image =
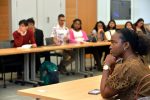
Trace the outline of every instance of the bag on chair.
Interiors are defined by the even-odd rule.
[[[43,85],[45,85],[54,84],[59,82],[59,76],[58,69],[57,65],[49,61],[45,61],[41,64],[40,73],[40,80],[43,81]]]

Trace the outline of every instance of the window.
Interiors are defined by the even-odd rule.
[[[130,20],[131,18],[131,0],[111,0],[111,5],[110,9],[111,13],[110,11],[111,15],[110,13],[111,17],[110,15],[111,19],[118,20]]]

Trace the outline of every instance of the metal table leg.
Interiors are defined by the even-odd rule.
[[[79,58],[80,60],[79,55],[79,49],[75,49],[76,54],[75,57],[75,70],[77,74],[80,70],[80,63]]]
[[[29,54],[24,54],[24,81],[29,81]]]
[[[21,83],[22,85],[29,84],[34,84],[32,85],[37,86],[37,82],[33,81],[30,80],[29,77],[29,54],[24,54],[24,76],[23,80],[16,80],[15,84],[16,83]],[[32,58],[31,56],[31,63],[33,61],[32,67],[33,65],[34,67],[30,69],[32,69],[31,73],[33,74],[31,75],[33,80],[34,80],[35,76],[35,72],[34,74],[35,68],[34,70],[35,66],[35,62],[34,64],[35,60],[35,59],[34,54]]]
[[[35,53],[32,53],[31,56],[31,80],[35,80],[36,74],[35,61],[36,57],[35,59],[36,56]]]
[[[90,74],[94,75],[90,72],[86,72],[85,70],[85,66],[84,62],[85,58],[84,59],[85,52],[84,48],[79,48],[75,50],[77,51],[76,52],[75,63],[76,73],[82,74],[85,76],[83,77],[88,77],[89,74],[92,75]]]
[[[81,48],[80,51],[81,61],[80,59],[81,67],[80,65],[81,69],[81,72],[86,73],[90,76],[93,76],[93,72],[89,71],[85,71],[85,62],[84,64],[85,60],[85,48]]]

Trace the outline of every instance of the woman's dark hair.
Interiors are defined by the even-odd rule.
[[[127,24],[130,23],[133,29],[135,30],[135,28],[131,21],[127,21],[124,26],[124,28],[127,28]]]
[[[27,20],[28,23],[33,23],[34,26],[35,22],[33,18],[30,18],[28,19]]]
[[[135,31],[131,30],[127,29],[129,28],[124,28],[122,29],[117,31],[117,33],[121,34],[121,37],[119,38],[121,38],[123,42],[129,42],[130,45],[134,53],[138,54],[142,56],[143,55],[147,55],[149,53],[150,47],[150,41],[149,43],[150,39],[149,37],[148,37],[144,34],[137,34]]]
[[[80,28],[78,29],[82,30],[82,21],[80,19],[76,18],[77,19],[74,19],[72,24],[71,27],[72,28],[74,29],[74,25],[78,20],[80,24]]]
[[[110,30],[110,25],[109,25],[112,21],[115,25],[113,28],[114,29],[116,29],[116,23],[115,20],[111,19],[113,20],[110,20],[107,26],[107,30]]]
[[[135,26],[136,27],[137,26],[139,22],[143,21],[144,23],[144,19],[140,18],[136,21]],[[141,28],[142,31],[145,35],[146,33],[146,29],[145,31],[144,24]]]
[[[19,21],[19,25],[24,24],[26,26],[28,26],[27,20],[24,19]]]
[[[101,23],[103,27],[103,30],[106,31],[106,27],[104,23],[105,22],[99,21],[94,25],[96,26],[92,29],[96,30],[96,32],[98,32],[98,28],[97,27],[99,23]]]

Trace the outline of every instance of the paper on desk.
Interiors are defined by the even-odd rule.
[[[20,48],[28,49],[32,47],[32,44],[25,44],[27,45],[22,45],[22,47]]]

